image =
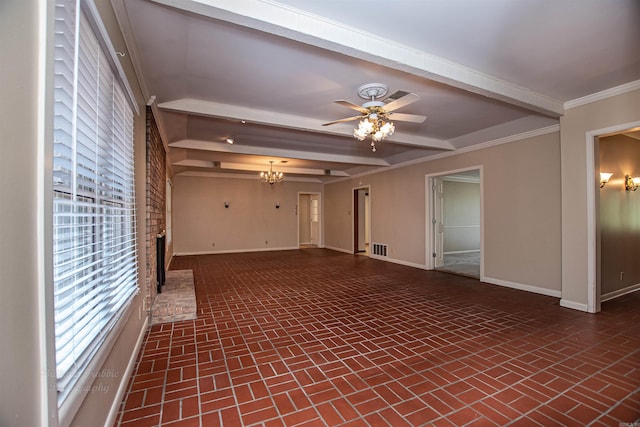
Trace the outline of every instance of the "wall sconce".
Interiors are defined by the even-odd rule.
[[[612,173],[602,172],[600,174],[600,188],[602,188],[608,183],[610,178],[613,174]]]
[[[626,191],[636,191],[637,189],[640,185],[640,177],[632,177],[629,175],[625,175],[625,187]]]
[[[276,202],[275,208],[278,209],[280,208],[280,203],[278,202]]]
[[[225,201],[224,203],[224,207],[226,208],[230,208],[228,207],[230,206],[228,201]]]

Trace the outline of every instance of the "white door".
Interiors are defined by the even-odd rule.
[[[300,194],[298,203],[299,209],[298,215],[299,225],[299,244],[304,245],[312,243],[311,233],[310,214],[310,196],[307,194]]]
[[[319,245],[320,220],[320,202],[318,194],[312,194],[310,200],[310,243],[314,245]]]
[[[438,268],[444,266],[444,205],[443,201],[444,193],[444,184],[442,178],[433,178],[433,183],[432,187],[433,195],[433,205],[432,222],[434,242],[434,251],[432,255],[434,259],[434,268]]]

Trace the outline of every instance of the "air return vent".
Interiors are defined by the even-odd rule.
[[[409,94],[410,92],[399,90],[395,92],[387,97],[384,102],[387,103],[398,99],[404,96]]]
[[[387,257],[388,249],[388,248],[387,244],[376,243],[372,243],[372,254],[375,255],[380,256]]]

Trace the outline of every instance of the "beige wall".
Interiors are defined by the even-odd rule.
[[[587,147],[593,143],[587,140],[587,133],[640,121],[640,89],[630,92],[569,109],[561,119],[562,211],[562,304],[568,306],[590,311],[598,311],[597,301],[590,301],[589,292],[589,280],[596,280],[588,273],[595,271],[595,261],[589,257],[589,248],[595,246],[595,240],[589,241],[587,190],[595,192],[596,179],[591,183],[587,182]]]
[[[352,220],[351,212],[353,188],[370,184],[371,216],[371,242],[389,244],[389,258],[400,263],[425,267],[425,175],[482,166],[484,218],[484,279],[489,282],[525,288],[530,287],[541,292],[559,296],[561,287],[561,237],[560,155],[559,132],[554,132],[524,140],[490,147],[335,183],[325,185],[325,204],[330,207],[325,210],[325,246],[352,252]]]
[[[281,249],[298,247],[298,220],[297,213],[298,193],[321,192],[323,187],[320,183],[300,182],[285,179],[282,183],[272,186],[262,183],[257,179],[242,179],[176,175],[173,180],[173,211],[174,251],[176,255],[187,254]],[[224,201],[229,202],[229,208],[224,207]],[[275,207],[279,201],[280,209]]]
[[[35,0],[12,0],[0,2],[0,88],[2,99],[0,103],[0,142],[3,153],[0,157],[0,178],[4,184],[3,201],[0,205],[0,270],[3,276],[0,288],[0,341],[2,345],[2,362],[0,368],[0,426],[40,426],[41,406],[40,386],[44,378],[41,372],[41,358],[45,356],[38,332],[40,324],[38,312],[40,290],[38,286],[37,219],[38,206],[37,179],[38,122],[37,117],[38,60],[37,53],[38,37],[37,4]]]
[[[630,192],[625,190],[624,181],[625,175],[640,176],[640,140],[622,135],[618,135],[599,139],[599,149],[600,171],[613,173],[609,183],[599,191],[600,201],[599,222],[600,226],[601,280],[601,292],[602,296],[613,295],[622,290],[627,290],[631,287],[640,286],[640,264],[637,260],[640,249],[640,191]]]

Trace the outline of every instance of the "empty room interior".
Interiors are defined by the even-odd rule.
[[[155,0],[7,0],[0,7],[2,177],[6,197],[0,210],[0,264],[5,274],[0,293],[1,380],[0,426],[531,426],[640,426],[640,53],[640,2],[571,0],[473,1]]]

